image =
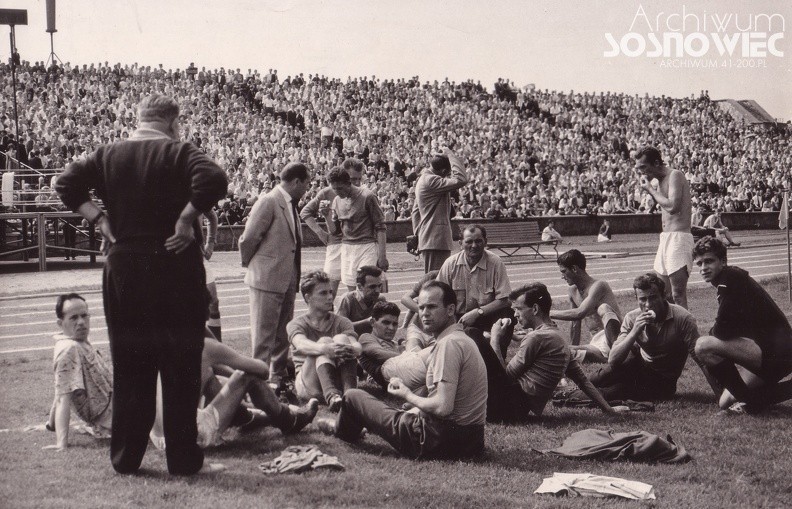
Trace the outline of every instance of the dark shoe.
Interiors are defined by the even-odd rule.
[[[300,401],[296,394],[294,386],[294,382],[290,380],[284,379],[280,383],[275,390],[275,392],[281,402],[281,403],[295,405],[299,405]]]
[[[335,413],[339,412],[341,407],[342,402],[342,398],[339,394],[334,394],[329,398],[328,403],[328,411]]]
[[[285,434],[294,434],[300,431],[313,421],[318,411],[319,404],[317,399],[311,398],[307,404],[295,410],[291,410],[291,416],[293,419],[293,423],[290,427],[281,430]]]

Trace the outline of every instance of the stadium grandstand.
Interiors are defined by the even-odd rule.
[[[53,192],[53,180],[65,166],[103,144],[127,138],[134,129],[134,108],[141,96],[154,91],[177,97],[184,113],[183,135],[216,160],[229,173],[229,197],[220,203],[220,224],[242,224],[256,197],[272,188],[277,170],[289,161],[302,160],[314,166],[316,181],[303,200],[307,201],[323,186],[322,174],[348,156],[362,159],[369,169],[364,183],[379,195],[388,220],[407,220],[412,203],[412,186],[430,153],[448,144],[469,163],[470,183],[460,191],[456,203],[458,217],[517,218],[533,216],[659,212],[649,195],[640,189],[629,152],[642,144],[658,145],[670,166],[684,171],[694,190],[694,205],[726,211],[778,211],[792,158],[789,150],[790,126],[767,121],[767,115],[755,101],[711,101],[707,93],[683,99],[610,93],[561,92],[518,86],[502,78],[490,92],[480,82],[420,81],[418,77],[390,81],[371,77],[336,79],[314,75],[281,78],[275,70],[199,69],[191,64],[184,71],[119,64],[62,65],[23,62],[17,69],[19,140],[15,139],[10,67],[0,63],[0,79],[4,92],[0,100],[0,168],[15,173],[4,188],[3,212],[56,210],[61,206]]]

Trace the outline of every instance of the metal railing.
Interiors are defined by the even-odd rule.
[[[39,271],[47,271],[47,250],[65,252],[67,256],[79,254],[88,255],[91,263],[96,263],[96,256],[100,254],[99,245],[94,225],[89,225],[87,229],[81,229],[67,220],[72,219],[83,220],[79,214],[66,212],[25,212],[17,213],[0,214],[0,258],[21,254],[23,261],[28,261],[31,257],[31,253],[37,253]],[[76,247],[77,243],[77,236],[87,237],[88,249]],[[62,235],[65,242],[67,236],[71,236],[71,245],[63,245],[58,243]],[[14,233],[18,234],[18,238],[13,240],[8,239],[9,228]],[[51,231],[48,224],[52,225]]]

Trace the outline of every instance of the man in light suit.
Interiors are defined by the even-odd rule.
[[[302,235],[297,204],[311,184],[311,174],[303,163],[288,163],[280,173],[281,183],[254,204],[239,243],[242,265],[248,269],[244,281],[250,288],[251,334],[253,357],[270,364],[270,383],[284,389],[287,375],[288,350],[289,346],[286,325],[293,317],[295,297],[300,275]]]
[[[461,161],[453,152],[446,148],[441,156],[434,156],[431,162],[431,167],[423,171],[416,184],[415,199],[411,215],[413,230],[418,239],[418,250],[423,254],[425,273],[439,269],[450,255],[453,243],[450,217],[452,206],[450,192],[467,185],[468,179]]]

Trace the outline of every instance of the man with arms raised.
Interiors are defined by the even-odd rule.
[[[719,384],[727,389],[721,396],[720,403],[722,408],[730,408],[736,401],[744,404],[736,406],[750,413],[759,412],[773,404],[792,398],[792,381],[778,382],[792,372],[792,328],[783,312],[763,288],[741,268],[727,265],[727,251],[722,242],[711,237],[705,237],[696,244],[694,251],[695,262],[704,280],[712,284],[717,290],[718,309],[715,323],[708,336],[700,337],[695,351],[706,367],[705,372],[715,378]]]
[[[562,277],[569,285],[568,292],[571,309],[550,311],[550,319],[572,321],[571,332],[571,347],[578,360],[601,363],[607,363],[611,347],[618,336],[621,324],[621,312],[612,289],[607,282],[595,279],[586,272],[586,258],[580,251],[573,249],[558,256],[557,262]],[[580,345],[581,335],[581,326],[584,319],[592,335],[590,343],[586,345]]]
[[[330,277],[335,295],[341,278],[341,244],[342,236],[340,232],[333,234],[321,227],[317,221],[320,214],[320,209],[328,208],[337,195],[330,186],[320,190],[314,198],[304,205],[300,213],[301,218],[326,246],[324,271]],[[342,167],[349,175],[352,186],[360,187],[365,166],[359,159],[349,158],[343,162]]]
[[[669,169],[663,161],[660,153],[655,147],[644,147],[635,154],[636,168],[641,175],[641,186],[655,201],[662,211],[662,230],[658,249],[653,268],[663,280],[669,300],[687,309],[687,282],[693,266],[692,253],[694,242],[691,230],[691,202],[690,187],[682,171]],[[657,179],[659,183],[658,190],[652,186],[651,179]]]
[[[450,256],[453,245],[450,217],[453,205],[451,201],[450,192],[460,188],[467,184],[468,179],[461,161],[453,152],[446,148],[443,153],[432,157],[429,168],[422,171],[415,188],[415,199],[411,214],[413,232],[418,238],[418,249],[423,256],[425,273],[439,269],[445,260]]]
[[[409,411],[394,408],[362,390],[349,390],[345,396],[337,420],[333,422],[317,421],[321,429],[349,442],[359,441],[363,427],[383,438],[400,453],[410,458],[457,458],[470,457],[481,453],[484,447],[484,426],[486,419],[487,393],[487,377],[486,368],[476,345],[456,322],[456,297],[449,285],[436,281],[430,281],[424,285],[418,299],[419,312],[426,331],[437,338],[429,358],[426,377],[427,397],[414,394],[399,378],[391,378],[388,391],[414,407]]]

